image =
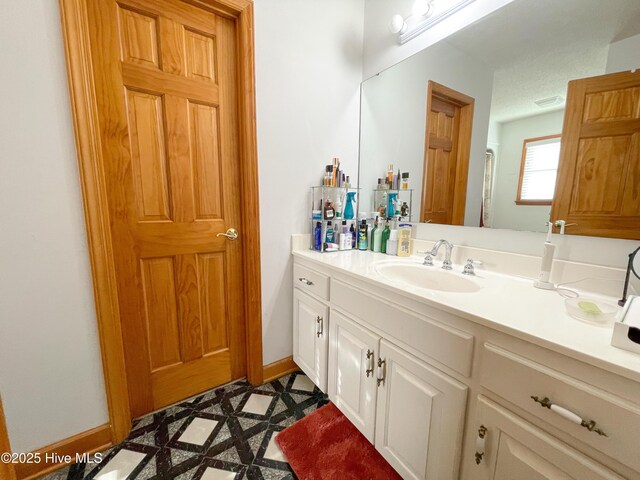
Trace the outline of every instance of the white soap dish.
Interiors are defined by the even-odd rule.
[[[618,310],[618,306],[593,297],[578,297],[576,298],[567,298],[565,301],[565,306],[569,315],[578,320],[594,325],[603,327],[612,325],[615,321]]]

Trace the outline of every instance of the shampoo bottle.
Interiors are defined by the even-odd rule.
[[[367,223],[365,219],[363,219],[359,227],[358,236],[358,250],[367,250],[368,242],[367,234],[368,232],[368,227]]]
[[[544,244],[541,262],[541,267],[538,279],[534,282],[534,286],[537,288],[550,290],[555,288],[555,285],[549,281],[552,267],[555,248],[555,246],[551,241],[553,226],[553,222],[548,222],[548,231],[547,238]]]
[[[371,241],[373,245],[373,251],[377,253],[381,253],[381,245],[383,229],[384,220],[382,219],[380,224],[378,228],[375,230],[372,238]]]
[[[342,230],[339,236],[339,250],[348,250],[352,249],[351,234],[350,235],[347,225],[347,223],[344,219],[342,222]]]
[[[388,220],[383,231],[382,230],[381,241],[381,245],[380,252],[382,253],[386,253],[387,251],[387,243],[390,237],[390,220],[392,219],[388,219]]]
[[[354,249],[356,248],[357,240],[358,236],[355,227],[355,222],[353,222],[350,227],[350,229],[349,231],[351,235],[352,249]]]
[[[376,215],[375,217],[374,226],[372,230],[370,231],[369,242],[369,246],[371,251],[374,251],[374,242],[376,234],[376,233],[379,229],[379,225],[378,218],[380,218]]]
[[[314,231],[314,249],[318,251],[322,250],[322,226],[321,222],[317,222]]]
[[[390,230],[389,239],[386,245],[386,254],[389,255],[396,256],[398,248],[398,231],[399,230],[395,229]]]

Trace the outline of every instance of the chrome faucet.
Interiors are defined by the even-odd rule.
[[[436,256],[441,246],[444,245],[446,249],[445,255],[445,259],[443,262],[442,269],[451,270],[452,268],[451,256],[454,245],[446,240],[442,239],[437,242],[429,253],[432,256]]]

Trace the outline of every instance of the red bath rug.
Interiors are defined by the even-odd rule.
[[[358,430],[333,404],[329,403],[277,434],[276,440],[299,480],[400,480],[402,479]]]

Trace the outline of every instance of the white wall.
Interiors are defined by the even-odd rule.
[[[561,110],[502,123],[500,129],[499,152],[494,173],[494,186],[492,204],[492,227],[525,231],[546,232],[545,222],[549,222],[550,206],[516,205],[517,193],[521,163],[523,144],[525,139],[557,134],[562,132],[564,110]]]
[[[11,444],[15,452],[29,451],[108,422],[93,298],[72,125],[67,88],[58,5],[55,1],[23,0],[19,2],[4,1],[0,18],[0,97],[1,107],[0,125],[0,262],[0,386]]]
[[[639,34],[623,40],[610,44],[609,49],[606,68],[606,73],[611,73],[640,69],[640,34]]]
[[[455,14],[437,24],[416,38],[400,46],[397,40],[397,35],[391,34],[388,28],[391,18],[395,14],[400,14],[406,18],[411,14],[411,10],[414,0],[367,0],[365,4],[364,49],[363,78],[368,78],[435,43],[491,13],[501,7],[510,3],[515,0],[477,0]]]
[[[465,225],[479,225],[482,196],[482,182],[493,81],[493,70],[443,41],[366,80],[363,84],[362,100],[360,185],[362,198],[366,201],[366,212],[372,209],[371,191],[387,169],[387,163],[393,163],[396,169],[410,172],[411,188],[415,189],[413,203],[413,219],[417,220],[420,209],[420,196],[424,159],[427,89],[429,79],[438,82],[474,98],[475,102],[465,217]]]
[[[260,180],[261,242],[264,360],[267,364],[292,354],[292,263],[290,255],[290,238],[292,233],[308,232],[310,213],[309,187],[320,183],[324,166],[335,156],[339,156],[346,171],[354,181],[357,175],[359,121],[359,85],[362,79],[362,40],[364,0],[255,0],[255,27],[258,150]]]

